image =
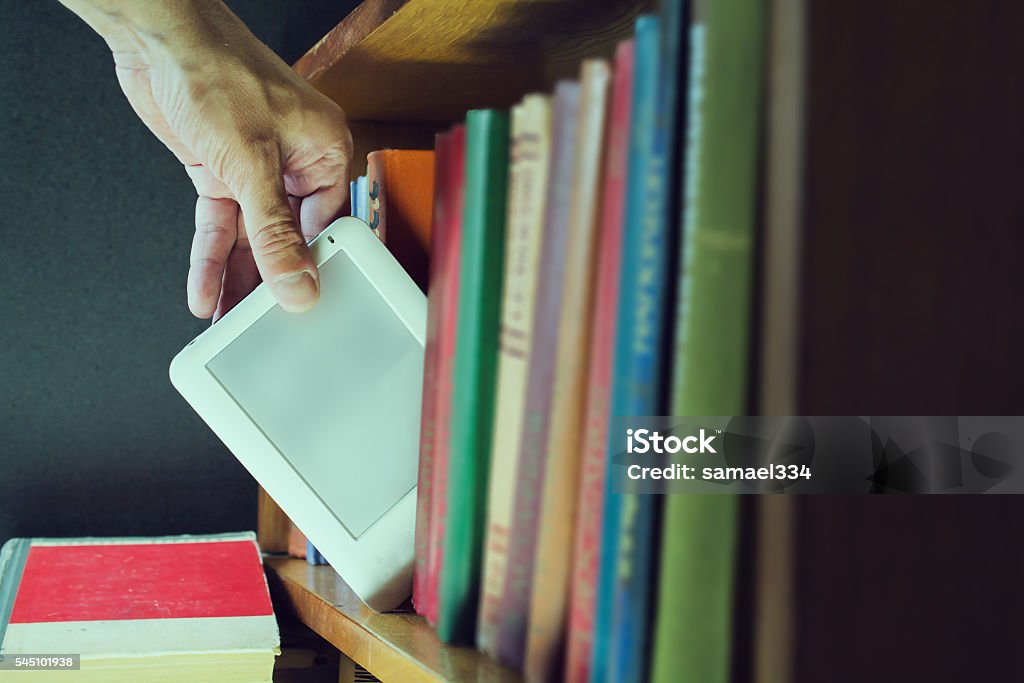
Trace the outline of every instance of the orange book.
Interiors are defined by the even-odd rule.
[[[294,523],[289,520],[288,546],[287,549],[290,556],[298,558],[306,558],[307,550],[307,540],[305,536]]]
[[[430,150],[401,150],[388,149],[371,152],[367,157],[367,171],[370,201],[368,222],[421,289],[426,292],[429,275],[429,259],[434,181],[434,152]]]

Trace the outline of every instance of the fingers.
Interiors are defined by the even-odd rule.
[[[238,236],[238,203],[229,199],[216,199],[202,196],[197,199],[195,221],[196,227],[190,259],[190,267],[187,282],[187,295],[189,308],[194,315],[201,318],[209,318],[215,311],[221,292],[226,263]]]
[[[253,168],[237,191],[245,228],[259,272],[275,298],[285,310],[292,312],[306,311],[315,304],[319,295],[319,275],[295,219],[286,192],[279,163],[262,163]]]
[[[260,275],[245,225],[243,214],[227,186],[201,166],[186,168],[198,191],[215,195],[198,197],[196,209],[196,231],[193,243],[187,289],[189,308],[197,317],[219,319],[254,289],[260,283]],[[304,198],[286,196],[292,226],[299,226],[303,242],[311,240],[340,215],[342,206],[347,196],[347,187],[342,182],[336,186],[323,187]],[[286,310],[306,310],[302,307],[310,294],[308,284],[300,277],[298,297],[288,294],[288,282],[278,282],[278,289],[286,290],[281,297],[272,285],[272,292]],[[285,274],[279,254],[274,254],[274,244],[268,243],[271,254],[271,268],[278,266],[278,276]],[[268,202],[268,208],[263,209],[264,214],[270,215],[277,209]],[[318,277],[314,266],[313,275],[314,285],[318,285]],[[313,304],[317,295],[313,289]],[[264,227],[264,240],[268,233]]]
[[[214,317],[214,323],[218,320],[258,286],[260,278],[245,231],[241,214],[239,212],[237,232],[239,236],[229,256],[225,270],[222,290]]]
[[[343,206],[348,194],[347,182],[340,182],[336,185],[322,188],[303,198],[300,209],[300,221],[303,234],[307,241],[319,234],[331,223],[341,215]]]

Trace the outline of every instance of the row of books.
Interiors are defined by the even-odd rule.
[[[638,17],[634,37],[618,46],[613,61],[585,60],[577,80],[558,82],[552,94],[528,94],[511,111],[477,110],[437,138],[434,156],[427,336],[418,491],[414,604],[446,642],[474,644],[535,680],[604,681],[728,681],[730,668],[739,514],[733,497],[618,494],[610,482],[611,456],[623,447],[609,438],[612,416],[744,414],[747,403],[764,9],[760,0],[664,1],[657,14]]]

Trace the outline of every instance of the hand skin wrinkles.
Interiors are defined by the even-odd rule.
[[[196,316],[219,318],[264,279],[285,310],[302,311],[316,303],[319,276],[305,244],[340,214],[347,195],[352,142],[344,111],[303,81],[261,42],[218,0],[60,0],[104,37],[111,49],[118,81],[138,116],[183,165],[198,194],[187,288],[188,306]]]

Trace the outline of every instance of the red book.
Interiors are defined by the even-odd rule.
[[[432,211],[431,252],[436,255],[430,264],[428,287],[428,311],[425,350],[421,421],[420,452],[418,475],[415,538],[415,561],[413,603],[418,612],[422,613],[427,591],[427,562],[433,488],[433,457],[435,430],[435,411],[437,400],[438,335],[441,321],[441,310],[440,306],[442,273],[445,267],[442,258],[445,253],[444,242],[448,203],[441,197],[447,185],[451,133],[442,133],[435,136],[434,171],[434,195]]]
[[[438,293],[436,298],[439,319],[436,344],[436,389],[432,422],[434,434],[432,454],[429,521],[425,581],[421,588],[421,604],[418,608],[431,624],[436,624],[438,609],[438,594],[447,509],[447,466],[449,454],[449,440],[458,306],[464,172],[465,128],[461,124],[450,130],[447,153],[447,170],[440,196],[445,221],[443,226],[444,238],[434,256],[441,264],[436,281]]]
[[[5,655],[79,654],[81,670],[93,672],[89,679],[110,681],[159,680],[217,681],[240,675],[233,680],[270,680],[280,640],[254,533],[215,536],[109,539],[11,539],[0,552],[0,651]]]
[[[569,683],[586,683],[590,679],[598,565],[601,539],[603,495],[605,484],[610,393],[619,284],[619,271],[624,213],[634,53],[634,44],[631,40],[620,44],[616,52],[612,85],[612,106],[606,145],[602,215],[600,228],[596,291],[591,335],[592,343],[584,419],[577,520],[574,543],[565,680]]]

